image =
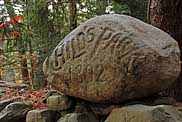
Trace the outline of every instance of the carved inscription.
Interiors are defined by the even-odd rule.
[[[73,66],[69,66],[64,69],[62,75],[63,73],[63,80],[68,82],[71,81],[75,82],[76,81],[80,83],[85,82],[91,82],[95,81],[97,82],[101,82],[103,81],[101,75],[102,77],[102,75],[104,72],[104,67],[103,69],[102,65],[91,65],[93,64],[84,65],[78,64],[80,65],[75,66],[77,67]]]
[[[93,72],[94,70],[92,65],[90,64],[89,63],[86,67],[86,73],[88,73],[88,75],[86,77],[86,81],[89,82],[93,81]]]
[[[110,47],[112,47],[111,52],[113,54],[116,56],[120,56],[121,59],[122,55],[121,54],[126,55],[124,54],[128,52],[128,45],[132,45],[132,43],[133,43],[131,39],[129,39],[129,34],[127,31],[123,30],[118,32],[113,29],[106,26],[84,26],[82,30],[79,32],[72,38],[59,45],[54,51],[53,55],[54,59],[51,63],[53,71],[54,70],[60,70],[65,63],[70,60],[73,60],[80,57],[85,54],[86,54],[87,52],[91,59],[92,58],[98,50],[98,48],[101,44],[102,49],[105,50],[109,48]],[[94,44],[89,44],[89,43],[93,43]],[[90,49],[92,50],[88,50],[88,48]]]
[[[93,41],[95,36],[95,32],[93,31],[95,31],[95,27],[91,27],[87,29],[86,32],[87,36],[86,41],[89,43]]]
[[[82,72],[83,74],[82,69],[83,71],[82,66],[83,65],[80,65],[76,66],[76,70],[75,68],[76,72],[76,80],[81,83],[83,82],[82,77]],[[74,71],[74,70],[73,69],[73,71]],[[71,74],[70,73],[70,75],[71,75]]]

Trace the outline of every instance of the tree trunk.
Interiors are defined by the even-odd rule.
[[[77,27],[77,0],[68,0],[69,15],[70,23],[70,31],[71,31]]]
[[[26,42],[24,42],[24,39],[23,41],[21,37],[19,38],[18,39],[19,44],[18,47],[19,55],[20,59],[18,60],[20,60],[21,70],[22,75],[22,79],[25,83],[29,84],[28,79],[29,81],[28,70],[27,59],[25,55],[26,54],[25,47],[24,46]]]
[[[180,58],[182,61],[182,0],[149,0],[149,4],[148,17],[150,23],[155,26],[163,30],[173,37],[178,43],[180,48]],[[172,95],[180,100],[182,100],[182,76],[180,76],[177,80],[171,87],[167,92],[170,95]]]

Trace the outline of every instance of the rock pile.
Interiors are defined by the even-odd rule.
[[[31,110],[32,105],[30,103],[18,102],[14,102],[15,99],[11,99],[3,101],[1,101],[0,107],[4,106],[2,110],[0,110],[0,122],[127,122],[149,122],[147,121],[154,122],[164,122],[162,121],[171,122],[181,122],[182,120],[182,113],[173,106],[171,105],[163,105],[163,103],[170,103],[171,100],[166,98],[154,99],[151,103],[147,102],[144,104],[150,104],[152,105],[148,105],[140,104],[140,103],[145,102],[144,101],[138,101],[138,104],[124,105],[126,106],[118,105],[110,105],[106,108],[100,107],[103,105],[98,105],[96,109],[95,108],[94,104],[91,103],[87,101],[85,101],[75,98],[74,99],[70,97],[57,92],[56,94],[48,93],[48,96],[46,96],[45,103],[48,107],[48,109],[40,110]],[[161,103],[158,102],[156,106],[155,100],[156,101],[161,101]],[[56,104],[51,104],[49,103],[50,101],[54,103]],[[73,103],[75,104],[69,104],[71,103],[69,102]],[[107,113],[108,114],[103,114],[103,113]],[[98,113],[101,112],[102,114]],[[66,104],[61,104],[64,103]]]

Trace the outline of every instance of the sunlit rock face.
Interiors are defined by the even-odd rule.
[[[80,98],[86,100],[99,103],[118,103],[126,100],[144,97],[160,91],[166,88],[173,83],[180,73],[179,54],[179,48],[177,43],[174,39],[164,32],[152,26],[130,16],[113,14],[98,16],[87,21],[68,34],[57,46],[54,50],[51,56],[47,57],[43,65],[43,69],[48,81],[52,86],[54,88],[68,95]]]

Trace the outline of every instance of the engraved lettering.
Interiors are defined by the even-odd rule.
[[[81,42],[79,43],[78,44],[78,48],[80,51],[84,49],[85,47],[85,36],[84,38],[85,34],[83,32],[79,32],[76,37],[77,37],[77,42]]]
[[[98,34],[97,38],[95,38],[96,41],[95,42],[93,48],[90,55],[92,58],[96,51],[96,52],[99,46],[99,45],[103,39],[103,37],[108,28],[105,27],[105,28],[103,29],[103,27],[100,27],[100,30],[101,30],[100,34]],[[104,38],[106,38],[105,36]],[[105,35],[106,36],[106,35]]]
[[[76,68],[77,80],[78,82],[82,83],[83,82],[82,77],[82,65],[78,65]]]
[[[58,48],[56,48],[54,52],[54,58],[51,62],[51,63],[53,70],[60,70],[62,68],[62,64],[65,62],[60,62],[59,58],[62,58],[62,54],[60,52],[58,55]]]
[[[71,69],[72,71],[71,66],[67,66],[69,67],[65,66],[64,73],[64,81],[68,81],[68,82],[72,81],[71,78],[71,74],[72,76],[71,72],[72,73]]]
[[[91,27],[87,29],[86,32],[86,36],[87,38],[86,39],[88,43],[92,42],[93,41],[95,36],[95,32],[93,31],[95,31],[95,27]]]
[[[81,33],[77,33],[79,34],[77,35],[75,40],[74,40],[76,48],[75,55],[74,53],[74,58],[77,58],[86,53],[85,48],[84,34],[83,32],[79,32]],[[81,40],[80,41],[80,39],[81,39]]]
[[[120,56],[123,52],[124,51],[123,48],[123,42],[125,38],[125,36],[124,38],[121,34],[117,34],[115,37],[117,37],[114,39],[118,40],[116,42],[118,43],[115,44],[115,48],[113,48],[114,50],[114,55],[116,56]]]
[[[113,30],[111,28],[107,27],[105,27],[103,33],[102,40],[106,40],[110,38],[113,32]]]
[[[118,33],[114,33],[108,41],[106,42],[105,43],[104,49],[108,48],[111,44],[113,42],[114,43],[118,41],[119,39],[119,37],[120,39],[122,34],[120,32]]]
[[[124,31],[116,31],[111,28],[102,26],[97,26],[91,27],[83,26],[82,30],[79,32],[74,36],[68,40],[63,43],[60,43],[55,50],[53,54],[53,57],[51,63],[53,70],[60,70],[63,66],[61,65],[63,65],[71,59],[79,58],[81,56],[85,54],[86,54],[87,48],[91,49],[88,55],[92,58],[97,53],[98,49],[102,49],[105,50],[109,48],[111,54],[117,58],[117,60],[121,59],[131,53],[131,51],[128,47],[134,44],[132,40],[131,40],[128,32]],[[99,80],[102,73],[103,73],[103,69],[100,65],[96,67],[90,64],[87,66],[81,66],[76,67],[76,70],[82,72],[80,71],[87,72],[93,74],[92,77],[85,76],[83,77],[87,77],[87,81]],[[94,41],[93,45],[88,45],[89,43]],[[96,72],[96,77],[95,74],[95,70]]]

